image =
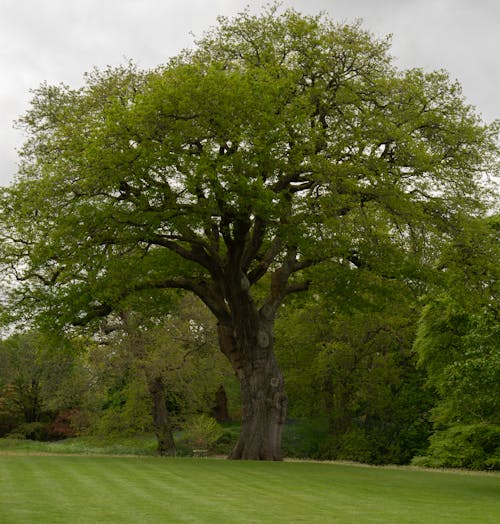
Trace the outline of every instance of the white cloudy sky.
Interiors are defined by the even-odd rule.
[[[21,134],[13,129],[13,121],[27,109],[30,98],[29,90],[44,81],[80,86],[83,73],[95,66],[117,65],[130,58],[145,68],[157,65],[192,43],[193,37],[214,24],[217,15],[233,16],[248,5],[253,12],[258,12],[267,0],[0,0],[0,184],[5,185],[11,181],[16,170],[16,149],[22,141]],[[362,18],[366,27],[378,35],[393,33],[393,53],[400,67],[422,67],[429,70],[443,68],[462,83],[466,98],[478,108],[487,122],[500,117],[500,0],[284,0],[281,5],[306,13],[325,11],[335,20],[346,21]]]

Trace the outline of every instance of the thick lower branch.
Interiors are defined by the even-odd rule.
[[[208,248],[204,244],[197,241],[183,239],[181,240],[173,240],[161,235],[154,235],[144,240],[153,245],[157,245],[165,248],[177,254],[186,260],[194,262],[200,265],[212,273],[215,271],[214,261],[213,257],[208,255],[206,251]],[[189,245],[190,249],[183,247],[178,241],[183,241]]]

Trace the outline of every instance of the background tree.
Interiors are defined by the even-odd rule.
[[[210,412],[217,391],[224,382],[229,370],[225,360],[217,349],[215,326],[208,309],[194,297],[184,296],[167,317],[154,323],[130,312],[121,316],[113,331],[104,338],[105,344],[92,350],[89,364],[96,372],[97,381],[101,383],[102,401],[94,416],[96,420],[92,431],[101,434],[155,432],[157,439],[157,450],[160,455],[176,455],[176,448],[173,431],[181,427],[186,418],[195,413]]]
[[[346,268],[343,272],[337,271],[334,279],[318,280],[314,287],[316,293],[304,300],[295,300],[291,307],[281,310],[277,323],[277,355],[287,381],[291,416],[299,418],[305,426],[313,422],[319,430],[309,444],[308,453],[320,458],[356,460],[371,463],[408,463],[415,453],[427,447],[430,428],[428,413],[432,405],[432,395],[424,389],[426,373],[416,369],[416,360],[412,348],[419,309],[417,299],[422,286],[412,289],[413,282],[406,283],[401,279],[388,279],[366,269]]]
[[[443,278],[443,287],[428,295],[420,322],[415,348],[419,355],[420,363],[427,371],[430,385],[436,390],[439,399],[433,413],[435,431],[427,457],[416,461],[425,464],[444,466],[500,469],[500,271],[498,263],[500,256],[500,220],[498,215],[489,218],[472,221],[448,247],[439,260]]]
[[[0,426],[4,426],[4,432],[13,432],[21,436],[38,439],[57,438],[74,435],[74,431],[71,425],[71,414],[82,407],[82,402],[89,383],[89,377],[85,367],[78,341],[72,343],[60,337],[39,332],[30,332],[11,336],[0,343],[0,403],[3,407],[4,419]]]
[[[52,318],[61,325],[88,323],[138,295],[153,309],[162,301],[162,289],[179,288],[195,293],[217,318],[220,350],[229,360],[241,385],[242,430],[231,458],[280,459],[281,432],[288,408],[283,378],[273,352],[275,315],[286,296],[309,287],[308,268],[329,259],[331,271],[347,262],[362,265],[367,246],[377,246],[370,258],[383,260],[387,247],[425,262],[426,242],[434,244],[458,211],[471,212],[481,195],[477,181],[496,161],[495,129],[486,127],[463,100],[459,89],[444,72],[398,71],[391,65],[388,40],[375,38],[358,25],[337,25],[324,16],[311,17],[273,7],[258,17],[245,12],[231,20],[223,18],[194,47],[153,71],[140,73],[132,65],[89,74],[82,89],[44,85],[36,91],[31,108],[21,122],[29,137],[22,152],[21,175],[3,198],[3,259],[25,284],[13,290],[20,299],[11,306],[19,316]]]

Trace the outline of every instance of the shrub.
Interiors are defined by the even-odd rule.
[[[26,439],[40,441],[44,441],[48,440],[47,428],[47,424],[40,422],[31,422],[29,423],[25,423],[18,426],[6,437],[10,438],[21,439]]]
[[[411,463],[415,465],[433,467],[452,467],[485,470],[500,470],[500,426],[489,424],[474,424],[472,425],[462,425],[454,426],[445,430],[436,432],[430,439],[430,445],[426,456],[415,457]]]
[[[217,423],[215,419],[204,414],[199,415],[195,415],[189,418],[184,425],[184,434],[183,441],[189,446],[194,449],[203,449],[210,450],[223,434],[223,428]]]
[[[222,434],[220,437],[211,447],[212,452],[217,454],[228,455],[236,445],[239,436],[240,430],[240,424],[235,422],[222,425]]]

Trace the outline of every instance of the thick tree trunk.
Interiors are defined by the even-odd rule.
[[[282,460],[281,446],[282,430],[286,418],[287,398],[284,389],[284,381],[273,354],[271,353],[256,366],[250,366],[248,374],[245,372],[240,380],[242,399],[242,425],[239,439],[229,458],[234,459],[265,460]]]
[[[284,388],[284,380],[273,353],[272,324],[260,321],[254,322],[253,329],[249,329],[249,319],[245,330],[237,330],[240,336],[235,336],[229,327],[219,326],[219,340],[223,351],[229,359],[240,382],[242,406],[242,425],[239,440],[228,458],[233,459],[260,460],[282,460],[281,445],[282,429],[285,421],[288,401]]]
[[[171,422],[166,403],[166,393],[165,386],[161,377],[157,376],[148,380],[148,387],[152,403],[152,413],[156,437],[157,437],[157,450],[159,455],[176,456],[176,449],[174,441]]]

